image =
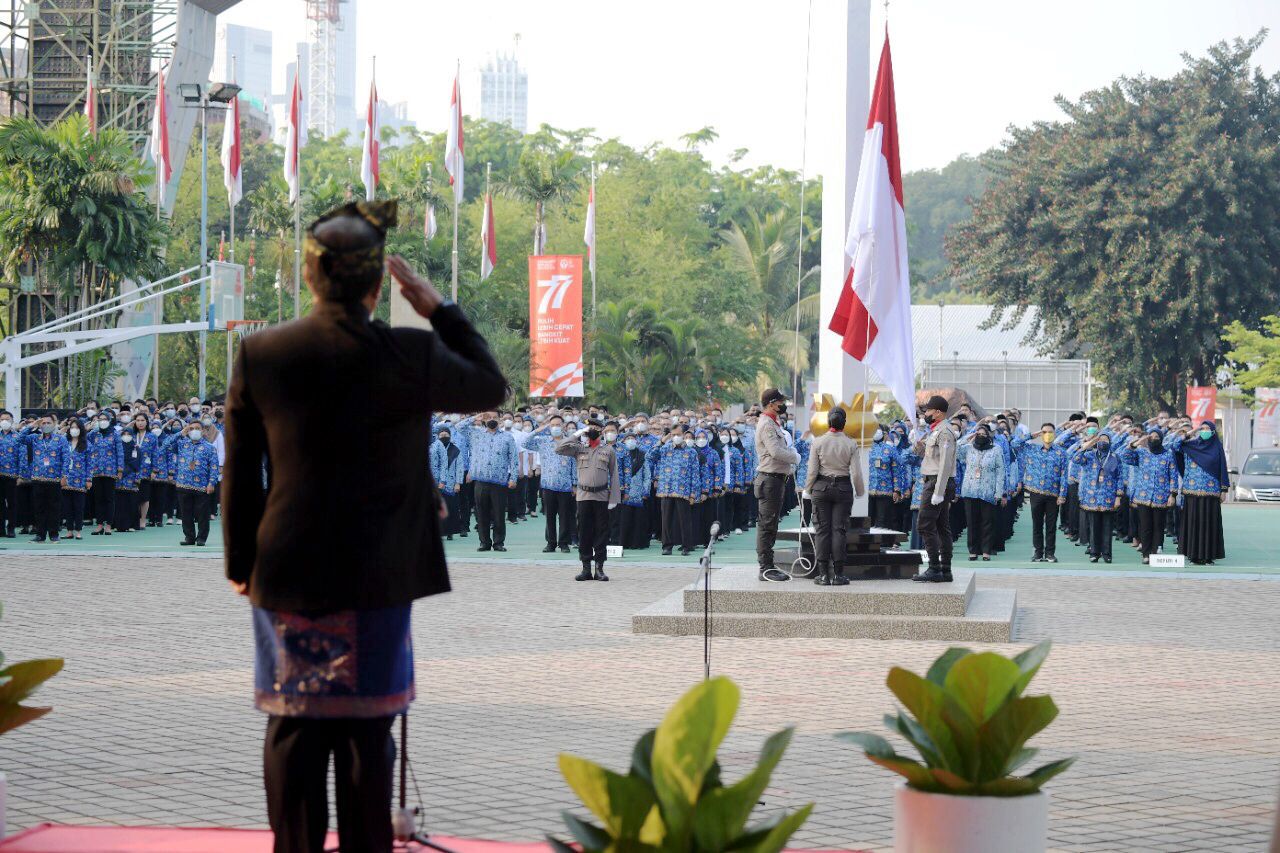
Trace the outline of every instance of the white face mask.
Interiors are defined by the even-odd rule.
[[[12,430],[12,421],[8,419],[0,420],[0,430],[7,431]]]
[[[86,415],[88,418],[92,418],[96,416],[97,412],[95,409],[89,409],[86,411]]]
[[[686,437],[683,441],[684,445],[691,448],[695,446],[695,440],[690,437]]]
[[[510,429],[513,425],[513,419],[506,419],[501,423],[505,429]]]
[[[79,436],[81,431],[77,428],[73,428],[69,430],[69,435],[74,438]]]
[[[110,426],[109,422],[105,421],[99,421],[98,428],[103,431],[107,430]]]
[[[202,438],[202,434],[198,431],[191,431],[189,434],[189,439],[193,441],[197,441]]]
[[[123,415],[118,418],[119,423],[123,424],[128,424],[131,419],[129,415]]]
[[[162,434],[162,429],[159,427],[153,427],[150,431],[152,435],[158,436]]]
[[[647,432],[648,428],[648,423],[639,423],[634,426],[635,433],[639,434],[643,434]]]
[[[617,438],[617,433],[609,432],[604,434],[605,441],[610,443],[615,442]]]
[[[637,446],[637,441],[633,438],[628,438],[624,443],[628,450],[634,450]]]
[[[563,432],[563,427],[556,425],[551,427],[550,428],[550,434],[554,437],[558,437],[562,436]]]
[[[726,444],[730,442],[730,437],[726,434],[720,434],[719,438],[722,444]]]
[[[128,433],[124,433],[121,437],[121,440],[125,443],[131,443],[133,440],[132,435]]]
[[[883,430],[877,429],[874,434],[873,438],[877,441],[884,439],[884,435]]]
[[[703,438],[699,438],[694,442],[698,448],[703,448],[707,446],[707,439]]]

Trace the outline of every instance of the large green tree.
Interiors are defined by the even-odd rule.
[[[1280,307],[1280,76],[1267,76],[1251,62],[1265,34],[1217,45],[1204,58],[1185,57],[1185,69],[1169,79],[1127,77],[1073,101],[1057,100],[1067,119],[1013,130],[1009,144],[983,159],[991,179],[970,220],[954,229],[948,243],[952,276],[970,290],[1019,315],[1035,305],[1044,347],[1069,355],[1088,354],[1112,399],[1138,407],[1175,407],[1187,384],[1211,382],[1224,357],[1223,327],[1236,319],[1249,324]]]

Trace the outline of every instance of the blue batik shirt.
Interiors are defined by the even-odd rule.
[[[38,432],[28,432],[23,436],[23,440],[29,449],[31,454],[29,479],[38,482],[60,482],[65,458],[68,447],[65,437],[55,432],[47,436]]]
[[[1082,509],[1093,511],[1111,511],[1120,492],[1120,478],[1123,466],[1120,462],[1118,453],[1114,452],[1103,455],[1097,448],[1088,450],[1077,450],[1073,457],[1079,471],[1079,504]]]
[[[1189,455],[1184,455],[1184,468],[1181,478],[1181,494],[1188,495],[1219,497],[1226,485],[1222,483],[1214,476],[1195,463]],[[1168,449],[1176,452],[1181,446],[1185,439],[1179,434],[1169,441]]]
[[[218,482],[218,471],[217,454],[213,444],[202,438],[198,441],[193,441],[181,433],[181,438],[173,443],[177,446],[174,480],[177,488],[186,490],[203,491]]]
[[[119,478],[123,475],[124,461],[123,446],[118,433],[113,427],[106,430],[92,428],[88,431],[90,478],[99,477]]]
[[[891,496],[895,490],[895,479],[897,474],[898,449],[885,440],[873,442],[869,455],[869,479],[868,494],[876,496]]]
[[[994,504],[1005,497],[1005,469],[1004,453],[999,446],[992,446],[982,451],[970,444],[959,447],[956,456],[963,456],[965,460],[965,469],[961,489],[961,497],[978,499]]]
[[[67,451],[64,456],[62,475],[66,482],[63,488],[72,491],[83,492],[87,490],[89,478],[89,455],[87,446],[82,450],[76,451],[68,441]]]
[[[145,454],[135,434],[131,432],[131,440],[127,442],[121,439],[123,465],[122,474],[117,484],[117,488],[126,491],[136,491],[139,483],[146,475],[146,470],[143,465]]]
[[[1067,493],[1067,469],[1069,458],[1068,452],[1062,445],[1054,443],[1046,446],[1042,440],[1029,438],[1018,438],[1013,442],[1022,464],[1021,484],[1027,492],[1051,496],[1057,498],[1065,498]]]
[[[681,498],[693,502],[701,497],[702,492],[701,473],[701,460],[697,450],[682,446],[674,447],[669,444],[658,444],[648,453],[648,464],[657,471],[656,498]]]
[[[1126,463],[1127,470],[1133,474],[1135,482],[1129,494],[1132,503],[1145,506],[1161,508],[1167,506],[1176,486],[1177,472],[1173,450],[1164,447],[1158,455],[1144,445],[1143,447],[1127,447],[1121,454],[1122,461]]]
[[[19,473],[19,452],[22,448],[19,435],[12,430],[0,433],[0,476],[17,477]]]
[[[559,439],[552,436],[549,429],[530,436],[524,448],[540,454],[541,468],[540,489],[558,493],[574,493],[576,489],[576,457],[557,454],[555,448]]]
[[[703,497],[716,497],[722,493],[725,487],[723,458],[719,452],[709,446],[698,449],[702,459]]]
[[[514,439],[510,433],[499,430],[492,433],[481,427],[469,427],[470,436],[470,451],[469,472],[473,481],[499,485],[506,485],[518,479],[518,453]]]
[[[638,441],[635,451],[626,448],[624,443],[619,445],[618,466],[623,505],[634,507],[644,506],[649,496],[652,474],[648,463],[647,454],[641,450]],[[633,464],[632,456],[639,454],[639,464]]]
[[[464,481],[465,471],[462,462],[462,451],[451,441],[450,446],[446,446],[438,439],[434,440],[430,446],[429,457],[431,471],[442,493],[450,495],[456,494]]]

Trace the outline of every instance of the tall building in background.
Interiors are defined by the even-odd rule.
[[[233,24],[225,24],[218,27],[216,47],[212,76],[213,80],[230,81],[232,77],[232,61],[234,57],[235,82],[242,86],[242,93],[264,110],[270,103],[273,94],[272,73],[272,35],[270,31]]]
[[[355,133],[359,125],[356,106],[356,0],[306,0],[309,40],[308,85],[305,89],[307,100],[307,124],[310,131],[326,137],[343,130]]]
[[[520,37],[517,33],[515,37],[515,48],[510,54],[496,54],[480,69],[479,80],[480,117],[486,120],[506,123],[522,133],[527,131],[528,74],[519,64],[517,54]]]
[[[357,15],[358,0],[343,0],[341,25],[337,31],[336,58],[335,110],[337,130],[347,129],[356,138],[363,126],[364,112],[364,100],[356,98],[357,59],[356,55]]]

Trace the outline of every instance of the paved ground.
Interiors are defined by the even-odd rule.
[[[1077,851],[1264,850],[1280,777],[1280,729],[1275,686],[1280,679],[1280,583],[1273,580],[1191,580],[996,574],[981,582],[1018,587],[1021,606],[1016,632],[1020,645],[1051,636],[1057,644],[1036,685],[1055,696],[1063,715],[1038,740],[1046,760],[1075,753],[1077,765],[1053,784],[1050,832],[1054,849]],[[11,830],[41,822],[258,826],[266,820],[258,782],[262,718],[249,705],[251,638],[246,605],[230,595],[213,559],[43,557],[9,555],[0,564],[5,611],[0,646],[12,660],[47,654],[65,655],[68,667],[41,695],[55,713],[0,740],[0,766],[9,773]],[[556,772],[556,753],[565,749],[623,768],[632,742],[701,671],[701,639],[631,635],[628,620],[634,611],[690,580],[690,570],[620,567],[609,584],[574,584],[568,566],[504,563],[455,565],[456,592],[415,608],[419,697],[411,719],[411,753],[430,829],[460,835],[530,841],[560,829],[559,811],[576,804]],[[739,680],[745,705],[721,755],[730,779],[740,774],[769,731],[794,723],[800,731],[766,795],[766,810],[816,801],[819,808],[794,841],[804,847],[885,847],[891,843],[891,776],[830,736],[840,730],[878,728],[880,715],[893,706],[883,676],[894,663],[922,670],[943,645],[908,642],[723,639],[713,643],[714,670]]]
[[[1228,558],[1215,565],[1177,569],[1151,569],[1140,564],[1140,556],[1130,546],[1114,543],[1114,564],[1091,564],[1082,548],[1059,535],[1057,554],[1061,562],[1055,565],[1030,563],[1032,552],[1029,513],[1025,508],[1005,551],[983,567],[999,567],[1030,571],[1060,572],[1082,570],[1105,573],[1148,572],[1176,575],[1193,570],[1197,574],[1245,575],[1280,574],[1280,563],[1275,557],[1280,551],[1280,505],[1230,504],[1224,507],[1224,531]],[[0,551],[76,555],[102,554],[221,556],[221,529],[217,520],[213,522],[207,548],[180,548],[181,530],[177,525],[104,537],[85,534],[83,540],[38,544],[30,542],[30,536],[0,541]],[[447,552],[453,560],[483,557],[516,562],[541,561],[577,563],[577,552],[543,554],[545,521],[541,516],[508,526],[506,554],[478,554],[475,534],[447,542]],[[749,563],[754,561],[754,529],[732,537],[717,547],[717,559],[725,563]],[[697,555],[662,557],[658,544],[648,549],[628,553],[631,560],[695,566]],[[800,517],[795,511],[782,524],[783,528],[798,526]],[[958,559],[963,562],[967,553],[963,537],[957,547]],[[1169,540],[1166,551],[1173,554],[1176,546]]]

